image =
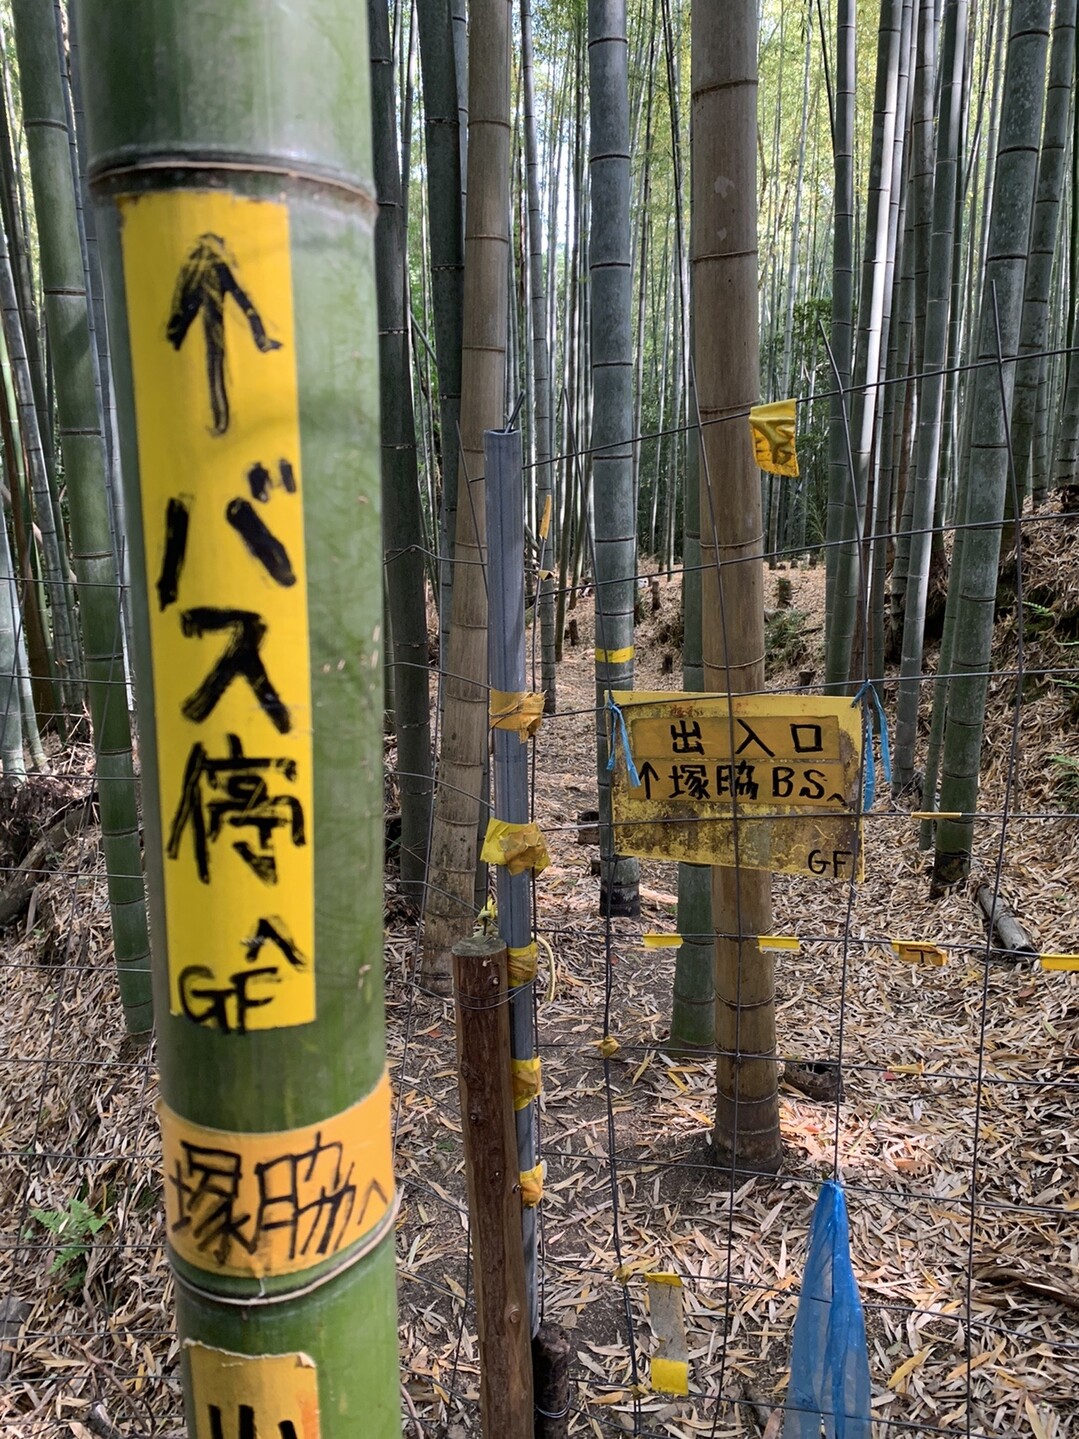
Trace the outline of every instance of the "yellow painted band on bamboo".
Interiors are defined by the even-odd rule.
[[[317,1368],[312,1358],[300,1352],[264,1355],[237,1354],[186,1340],[183,1346],[191,1377],[191,1411],[194,1417],[194,1439],[221,1439],[222,1432],[228,1436],[245,1432],[238,1422],[241,1409],[250,1410],[251,1420],[248,1431],[252,1435],[289,1435],[291,1439],[321,1439]]]
[[[535,1208],[541,1201],[543,1196],[544,1164],[542,1161],[532,1169],[520,1172],[521,1205],[526,1208]]]
[[[209,188],[159,191],[120,198],[123,269],[133,382],[154,703],[144,718],[153,727],[161,824],[169,1011],[206,1029],[233,1033],[309,1024],[316,1015],[313,837],[313,741],[305,532],[289,213],[288,204]],[[379,662],[377,639],[363,661]]]
[[[531,982],[536,976],[538,965],[538,944],[534,941],[528,945],[518,948],[508,947],[508,982],[511,988]]]
[[[678,948],[682,943],[682,935],[674,934],[656,932],[642,934],[642,943],[644,948],[651,949]]]
[[[538,1097],[542,1089],[541,1061],[537,1056],[530,1059],[513,1060],[511,1064],[515,1110],[521,1110]]]
[[[394,1205],[391,1123],[391,1088],[385,1072],[372,1092],[350,1108],[319,1123],[281,1132],[236,1133],[192,1124],[159,1103],[163,1143],[167,1238],[174,1251],[187,1263],[210,1274],[253,1279],[298,1274],[377,1241]]]
[[[1079,954],[1045,954],[1040,957],[1041,968],[1045,970],[1064,971],[1074,971],[1079,970]]]
[[[546,540],[549,534],[552,512],[552,495],[548,494],[545,499],[542,515],[539,526],[539,536],[542,540]]]
[[[657,1357],[650,1360],[650,1384],[653,1391],[682,1396],[688,1395],[688,1362]]]
[[[758,939],[758,948],[762,951],[800,952],[801,947],[799,937],[792,935],[760,935]]]
[[[682,1279],[678,1274],[666,1272],[646,1272],[643,1277],[647,1283],[663,1285],[682,1288]]]
[[[489,700],[489,719],[492,728],[518,733],[522,744],[538,731],[543,717],[544,693],[506,692],[491,690]]]
[[[489,864],[506,866],[511,875],[516,875],[530,869],[538,874],[549,865],[550,859],[546,843],[536,823],[516,824],[492,818],[489,822],[481,852],[481,859]]]
[[[891,939],[891,948],[896,957],[906,962],[915,964],[920,962],[942,967],[947,962],[948,954],[946,950],[930,942],[922,942],[898,939]]]
[[[957,821],[964,818],[964,812],[922,811],[912,811],[909,816],[912,820],[923,821],[939,820],[950,821]]]
[[[612,665],[625,663],[633,658],[635,651],[634,645],[611,650],[595,648],[595,661],[598,663]]]

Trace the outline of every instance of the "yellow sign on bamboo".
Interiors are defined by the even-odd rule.
[[[234,1133],[192,1124],[161,1103],[167,1236],[175,1254],[193,1266],[216,1275],[259,1278],[302,1273],[347,1252],[364,1253],[380,1240],[395,1211],[391,1126],[391,1089],[385,1073],[375,1089],[357,1104],[316,1124],[282,1132]]]
[[[187,1340],[183,1350],[189,1367],[194,1439],[256,1439],[285,1436],[289,1439],[320,1439],[320,1426],[317,1369],[313,1360],[302,1352],[256,1356],[233,1353]]]
[[[752,696],[615,691],[612,697],[622,713],[638,783],[632,785],[619,724],[610,736],[617,758],[611,794],[618,852],[628,855],[804,874],[831,879],[861,878],[860,791],[863,715],[848,699],[782,695]]]
[[[167,191],[121,200],[124,275],[133,369],[153,683],[153,709],[163,847],[170,1011],[202,1026],[233,1033],[310,1023],[315,1017],[312,742],[303,498],[288,212],[285,204],[209,191]]]

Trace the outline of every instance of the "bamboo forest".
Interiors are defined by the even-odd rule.
[[[18,1439],[656,1439],[1079,1439],[1079,135],[1076,0],[0,0],[0,1435]]]

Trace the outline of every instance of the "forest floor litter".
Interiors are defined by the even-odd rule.
[[[536,815],[553,860],[536,881],[540,946],[538,1033],[543,1066],[541,1288],[544,1317],[568,1328],[574,1348],[572,1434],[760,1435],[785,1396],[790,1339],[813,1204],[837,1157],[850,1211],[852,1256],[866,1310],[875,1415],[880,1433],[1079,1436],[1079,978],[988,952],[976,884],[998,880],[1000,893],[1042,953],[1079,950],[1079,697],[1068,649],[1079,629],[1078,527],[1058,520],[1025,528],[1025,621],[999,616],[974,870],[968,883],[934,900],[911,800],[894,801],[883,783],[865,827],[866,879],[860,886],[787,875],[775,877],[773,932],[799,936],[800,952],[776,956],[779,1055],[793,1064],[836,1059],[841,1027],[844,1096],[837,1109],[780,1082],[786,1164],[779,1176],[735,1181],[713,1164],[714,1066],[665,1053],[675,951],[643,948],[643,933],[675,930],[676,866],[642,862],[640,919],[610,921],[611,1034],[619,1049],[603,1057],[606,940],[590,846],[578,844],[578,813],[595,807],[591,598],[578,601],[579,645],[566,648],[558,673],[558,715],[546,719],[536,741]],[[0,1115],[3,1242],[0,1263],[0,1430],[9,1435],[150,1439],[182,1433],[178,1362],[161,1210],[154,1051],[125,1037],[112,967],[105,877],[94,828],[80,828],[0,943]],[[452,1003],[416,990],[417,930],[389,875],[386,881],[388,1044],[396,1095],[402,1400],[406,1435],[478,1434],[478,1355],[470,1279]],[[684,1283],[691,1394],[680,1400],[648,1390],[649,1329],[644,1273],[673,1269]],[[791,580],[794,619],[768,687],[788,690],[819,663],[823,569],[788,568],[765,575],[770,606],[780,577]],[[637,686],[677,688],[679,579],[660,578],[660,609],[637,626]],[[86,746],[51,781],[44,822],[92,786]],[[1072,670],[1072,680],[1028,675],[1010,770],[1019,639],[1024,670]],[[944,964],[908,964],[890,948],[896,937],[941,946]],[[4,865],[19,846],[0,837]]]

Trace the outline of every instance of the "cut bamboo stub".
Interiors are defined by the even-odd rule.
[[[1002,951],[1020,955],[1037,953],[1037,948],[1017,920],[1005,901],[999,894],[994,896],[993,888],[987,884],[978,885],[976,897],[992,932],[999,941],[998,953]]]

